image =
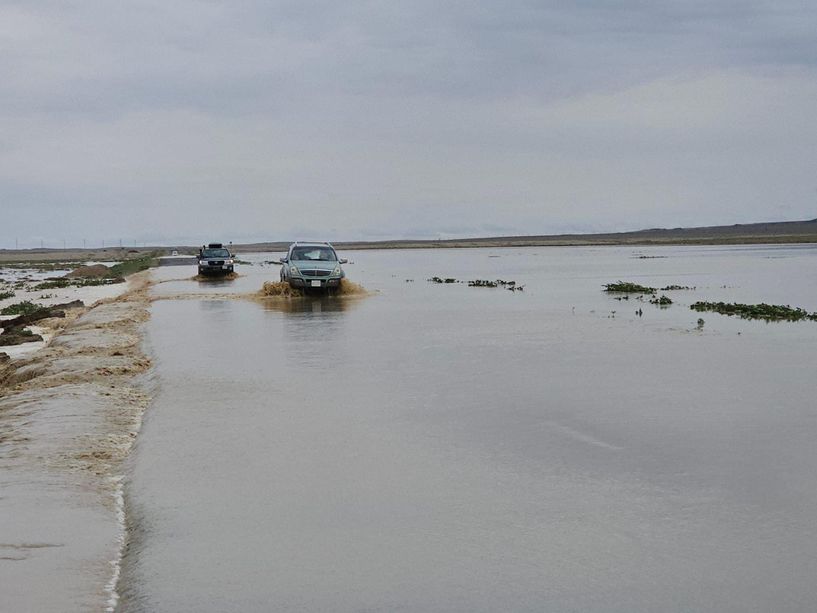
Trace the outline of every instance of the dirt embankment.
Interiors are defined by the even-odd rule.
[[[4,320],[0,320],[0,327],[2,331],[0,335],[0,347],[14,346],[30,342],[37,342],[45,340],[42,335],[33,333],[30,327],[34,323],[49,336],[53,336],[57,331],[65,326],[64,322],[59,322],[60,318],[64,320],[70,312],[75,317],[84,311],[84,304],[80,301],[71,301],[73,302],[37,308],[32,311]],[[0,353],[0,356],[9,357],[4,353]]]
[[[103,264],[97,264],[95,265],[86,265],[80,266],[65,275],[66,278],[79,278],[83,279],[96,278],[102,278],[109,275],[111,269],[107,266]]]
[[[27,357],[0,363],[0,441],[4,448],[4,470],[9,479],[0,501],[0,553],[0,574],[11,579],[4,586],[4,600],[15,610],[110,610],[115,603],[114,589],[123,539],[121,489],[122,467],[136,437],[150,396],[139,377],[150,369],[151,361],[142,351],[141,325],[149,318],[148,272],[131,276],[129,290],[118,298],[101,302],[56,321],[63,328],[46,347]]]

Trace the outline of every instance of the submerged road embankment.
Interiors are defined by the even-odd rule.
[[[2,580],[0,610],[50,612],[113,610],[117,603],[116,586],[124,537],[124,513],[121,490],[123,460],[131,448],[148,402],[150,360],[143,351],[141,329],[149,315],[148,272],[131,276],[127,291],[118,297],[97,303],[71,322],[46,347],[29,356],[11,361],[0,368],[0,518],[0,576]]]

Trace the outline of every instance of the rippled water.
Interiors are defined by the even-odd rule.
[[[248,293],[279,274],[277,266],[242,266],[236,282],[199,283],[188,279],[195,271],[160,268],[161,278],[183,278],[156,286],[156,295],[202,293],[199,299],[156,301],[148,331],[160,386],[132,459],[128,498],[132,539],[120,587],[123,611],[773,611],[804,611],[817,609],[817,445],[816,322],[764,324],[693,312],[687,306],[698,299],[791,304],[817,312],[817,249],[810,247],[709,247],[705,248],[555,248],[352,252],[348,275],[377,293],[365,299],[269,302],[219,299],[218,292]],[[620,279],[656,286],[693,285],[696,290],[670,293],[677,303],[666,309],[604,295],[601,284]],[[512,279],[526,285],[523,293],[426,282],[432,275],[471,279]],[[279,255],[241,255],[257,264]]]

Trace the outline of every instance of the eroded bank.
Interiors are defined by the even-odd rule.
[[[121,490],[123,461],[131,448],[149,400],[149,371],[151,363],[142,346],[142,326],[149,316],[149,272],[131,276],[127,291],[118,297],[99,302],[71,321],[42,349],[29,356],[13,360],[0,367],[0,491],[0,575],[4,578],[0,609],[20,611],[111,611],[117,603],[115,589],[124,537],[124,514]]]

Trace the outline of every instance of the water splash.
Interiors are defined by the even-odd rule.
[[[305,296],[303,290],[290,287],[289,283],[280,281],[266,281],[263,285],[259,293],[261,297],[270,297],[293,298]],[[364,296],[370,294],[362,285],[342,278],[339,288],[327,294],[331,296]]]

